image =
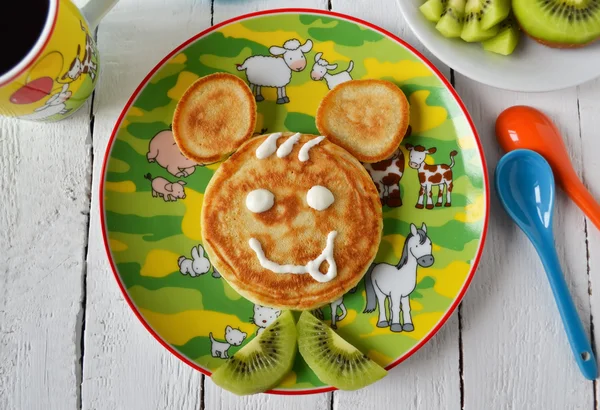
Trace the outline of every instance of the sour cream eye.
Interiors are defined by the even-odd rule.
[[[335,199],[331,191],[325,187],[318,185],[314,185],[307,193],[307,202],[310,207],[316,210],[321,211],[326,209],[333,204]]]
[[[274,201],[274,195],[269,191],[265,189],[257,189],[248,193],[246,200],[246,206],[251,212],[256,213],[260,213],[264,212],[268,210],[273,207]]]

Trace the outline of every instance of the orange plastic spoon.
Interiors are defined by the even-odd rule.
[[[527,149],[535,151],[544,157],[552,167],[556,179],[562,188],[596,226],[600,230],[600,206],[582,183],[573,168],[563,140],[554,123],[543,112],[528,106],[514,106],[507,109],[500,114],[496,122],[496,133],[497,139],[502,148],[507,152],[517,149]]]

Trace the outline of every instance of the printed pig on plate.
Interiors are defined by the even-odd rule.
[[[152,178],[151,174],[146,174],[144,177],[150,181],[152,186],[152,193],[153,197],[162,197],[166,201],[175,201],[178,199],[185,199],[186,197],[185,190],[183,185],[187,184],[183,181],[171,182],[164,178],[160,177]]]
[[[181,152],[176,144],[171,130],[165,130],[156,134],[149,143],[149,151],[147,154],[147,158],[150,163],[157,162],[161,167],[165,168],[168,172],[176,177],[186,177],[190,175],[195,171],[195,167],[199,165],[195,162],[185,157]]]

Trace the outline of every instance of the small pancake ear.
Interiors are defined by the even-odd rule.
[[[330,141],[345,149],[362,163],[376,163],[390,158],[398,148],[402,141],[410,120],[409,103],[403,92],[396,84],[389,81],[370,79],[353,79],[341,83],[332,88],[321,101],[317,110],[315,121],[320,134],[326,137]],[[362,128],[369,129],[369,144],[356,144],[355,136],[358,129]],[[381,117],[378,113],[394,109],[395,115]],[[330,70],[340,68],[335,64],[328,64],[324,67]],[[352,123],[342,120],[345,118],[356,118]],[[350,70],[345,70],[346,75]],[[325,62],[321,58],[320,63]]]
[[[252,137],[256,125],[257,109],[256,102],[264,98],[260,93],[260,89],[255,86],[251,89],[247,83],[241,78],[231,74],[221,72],[205,76],[197,80],[188,87],[178,102],[173,117],[172,126],[173,138],[183,156],[200,165],[212,164],[226,159],[242,145]],[[196,107],[211,106],[215,109],[208,120],[202,121],[189,121]],[[211,95],[219,91],[224,91],[225,100],[223,104],[213,104]],[[251,64],[253,57],[249,57],[242,66],[249,65],[248,72],[250,76],[257,70],[256,63]],[[230,129],[226,140],[222,138],[223,124],[227,124]],[[242,118],[237,117],[242,112]]]

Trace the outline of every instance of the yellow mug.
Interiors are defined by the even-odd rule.
[[[15,10],[11,18],[6,15],[0,35],[5,38],[11,32],[10,40],[12,44],[0,61],[0,115],[35,121],[55,121],[63,119],[74,113],[89,98],[96,84],[100,70],[100,61],[97,48],[93,37],[93,31],[100,20],[118,0],[91,0],[80,10],[69,0],[34,0],[13,2]]]

